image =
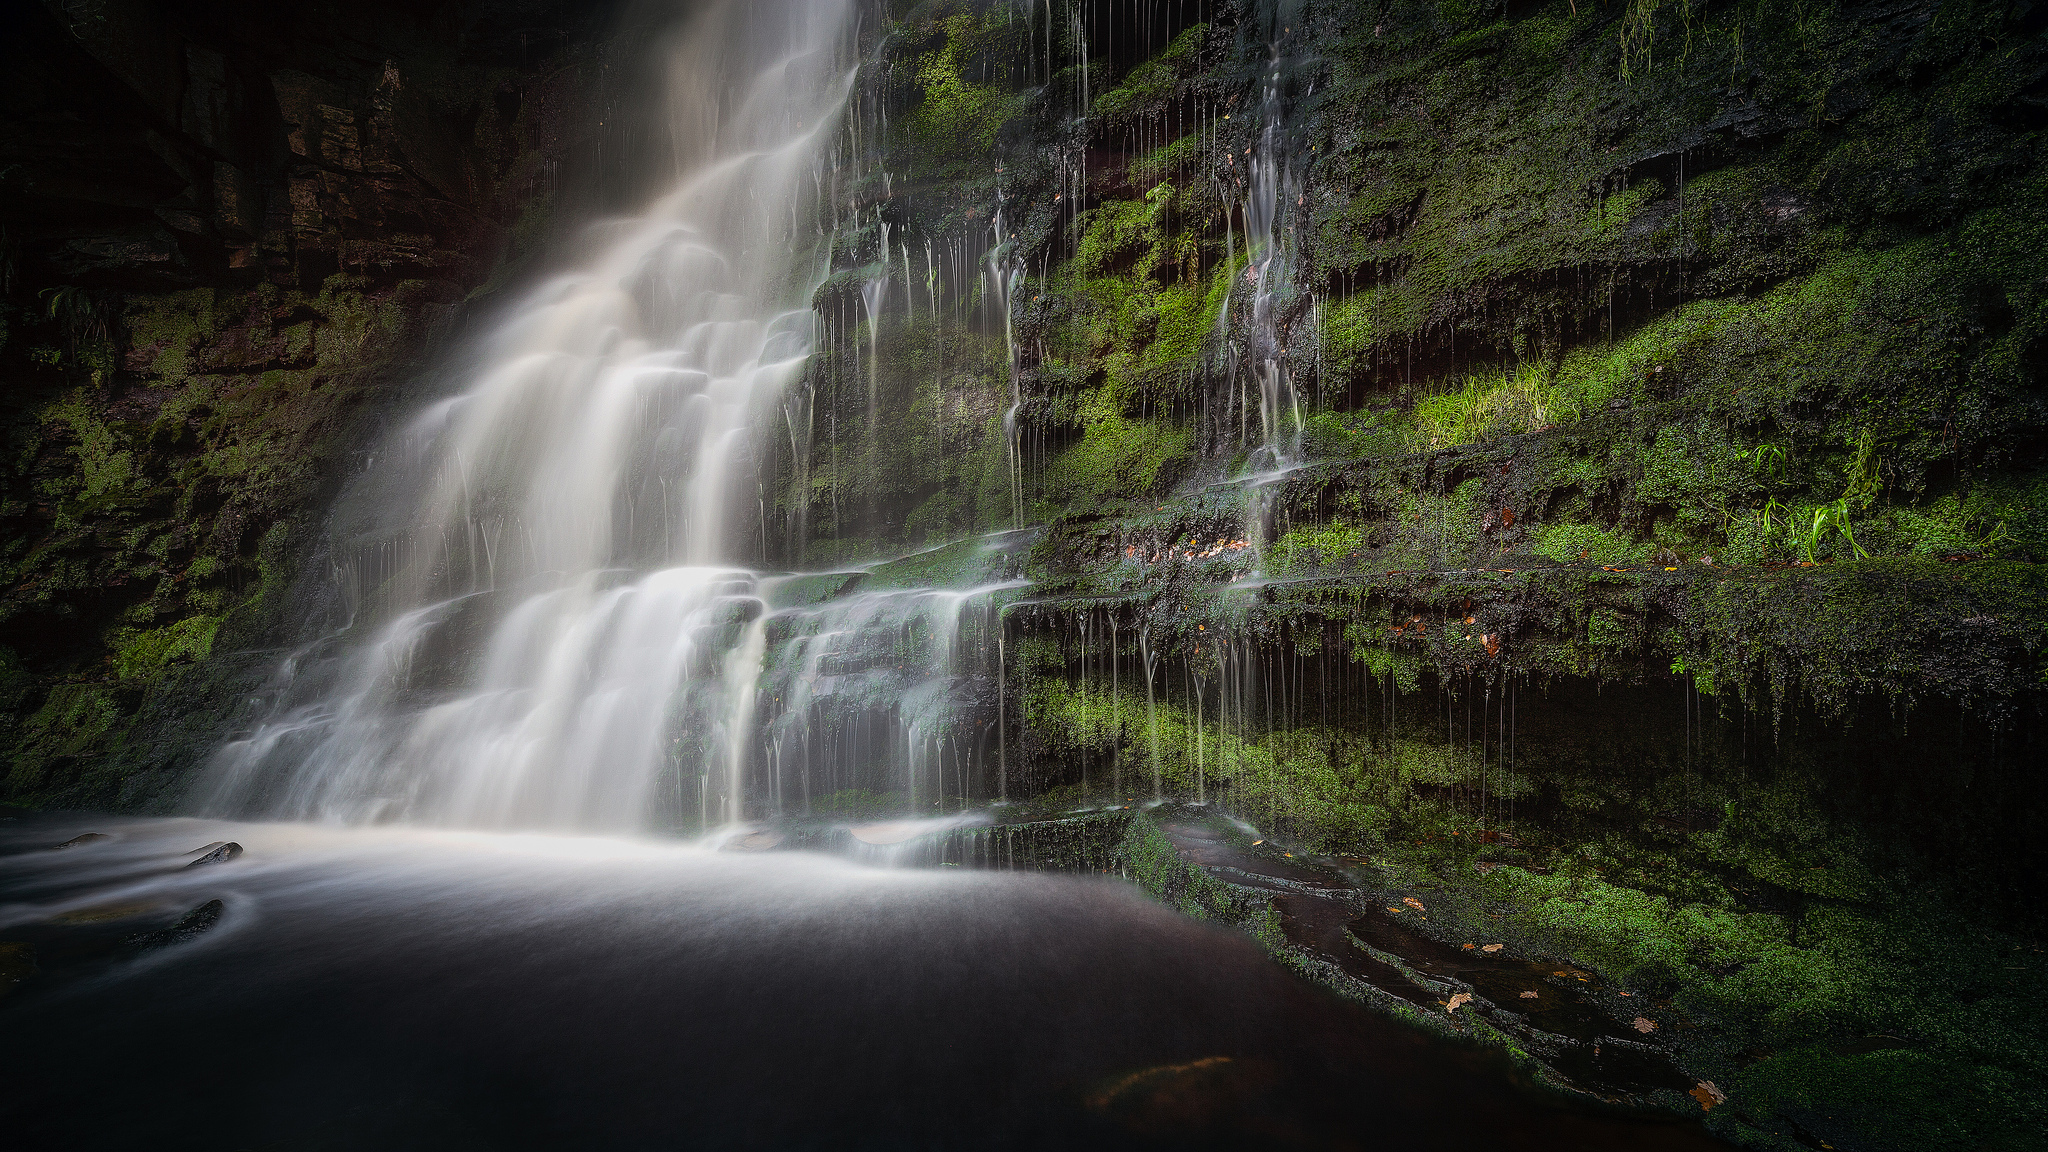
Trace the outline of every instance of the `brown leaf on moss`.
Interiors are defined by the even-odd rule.
[[[1484,945],[1479,950],[1485,953],[1490,954],[1498,952],[1502,950],[1504,945],[1497,943]]]
[[[1632,1022],[1632,1026],[1641,1033],[1648,1034],[1657,1030],[1658,1025],[1648,1018],[1639,1016]]]
[[[1699,1101],[1703,1111],[1709,1111],[1713,1106],[1727,1102],[1726,1094],[1711,1081],[1701,1080],[1688,1094]]]
[[[1495,634],[1482,634],[1481,640],[1489,657],[1497,657],[1501,647],[1499,637]]]
[[[1473,999],[1471,994],[1462,992],[1453,995],[1446,1005],[1446,1014],[1455,1014],[1458,1008]]]
[[[1402,901],[1403,904],[1419,912],[1426,912],[1426,907],[1419,899],[1412,897],[1405,897]]]
[[[1512,527],[1515,522],[1515,512],[1511,509],[1503,509],[1501,513],[1501,522],[1504,527]]]

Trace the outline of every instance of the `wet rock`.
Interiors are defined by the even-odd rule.
[[[224,911],[224,901],[213,899],[193,908],[171,927],[154,932],[132,935],[126,942],[129,947],[139,950],[152,950],[190,941],[214,927]]]
[[[763,830],[756,830],[734,838],[721,846],[721,850],[732,852],[757,852],[770,850],[780,845],[785,837],[779,832]]]
[[[854,826],[850,830],[851,835],[862,843],[881,846],[896,845],[907,841],[930,830],[919,821],[899,821]]]
[[[198,850],[205,853],[189,863],[185,867],[189,868],[225,862],[236,858],[243,854],[244,848],[236,842],[220,842]]]
[[[24,981],[37,974],[39,970],[32,945],[22,942],[0,942],[0,997],[4,997],[13,991]]]
[[[87,925],[119,920],[157,912],[162,906],[153,901],[129,901],[117,903],[97,905],[76,909],[53,916],[49,922],[53,924],[70,925]]]
[[[53,846],[53,850],[58,850],[79,847],[111,838],[105,834],[88,832],[74,837],[60,844]]]
[[[1089,1110],[1114,1120],[1127,1129],[1146,1135],[1162,1136],[1227,1127],[1255,1110],[1256,1101],[1279,1080],[1279,1071],[1270,1061],[1214,1055],[1183,1063],[1150,1067],[1119,1077],[1085,1098]]]

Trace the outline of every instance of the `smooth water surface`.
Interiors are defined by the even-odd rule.
[[[1178,916],[1119,879],[868,867],[807,853],[729,853],[654,841],[199,821],[24,818],[0,823],[0,940],[32,943],[41,969],[0,1002],[0,1028],[11,1057],[0,1121],[15,1148],[483,1149],[792,1148],[1702,1148],[1716,1146],[1694,1127],[1590,1111],[1516,1084],[1497,1055],[1451,1047],[1341,1002],[1275,966],[1251,940]],[[224,902],[219,922],[191,940],[147,950],[125,942],[215,898]],[[187,867],[194,849],[221,839],[247,846],[233,862]],[[110,838],[62,851],[48,847],[89,829]]]

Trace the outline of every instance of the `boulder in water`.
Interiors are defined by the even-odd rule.
[[[244,848],[236,842],[219,842],[198,850],[205,853],[187,864],[187,868],[224,862],[231,860],[243,854]]]
[[[768,830],[755,830],[728,840],[720,846],[722,851],[735,852],[757,852],[771,850],[782,844],[785,838],[782,833]]]
[[[108,835],[89,831],[57,845],[53,846],[53,850],[58,850],[79,847],[110,838]]]
[[[216,898],[191,909],[175,924],[163,930],[131,936],[126,942],[132,949],[149,950],[186,942],[211,929],[218,921],[224,910],[224,902]]]

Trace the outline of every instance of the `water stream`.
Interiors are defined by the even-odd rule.
[[[1185,918],[1116,880],[947,869],[877,869],[807,852],[728,853],[676,842],[395,827],[49,818],[0,822],[0,934],[35,945],[43,972],[4,1001],[6,1035],[20,1054],[0,1100],[0,1124],[22,1148],[749,1149],[1062,1148],[1707,1148],[1704,1136],[1668,1122],[1589,1114],[1517,1083],[1499,1054],[1452,1047],[1328,996],[1272,964],[1250,939]],[[224,902],[210,930],[171,944],[162,935],[187,909]],[[196,868],[194,849],[224,839],[247,847],[240,859]],[[107,838],[63,851],[49,847],[89,827]]]

